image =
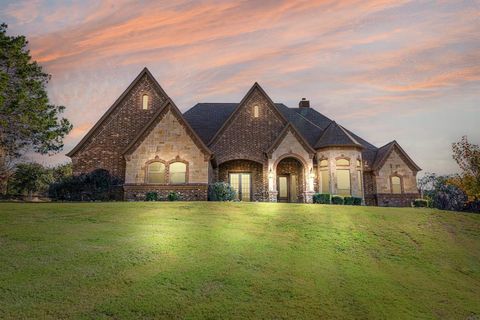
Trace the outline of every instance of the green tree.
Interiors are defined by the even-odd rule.
[[[17,165],[16,169],[11,179],[10,185],[13,190],[18,193],[23,194],[27,194],[31,200],[33,195],[40,191],[45,191],[50,183],[51,183],[52,177],[51,173],[40,164],[36,163],[22,163]]]
[[[453,156],[454,159],[458,164],[462,172],[456,180],[456,184],[464,190],[470,198],[480,199],[480,147],[469,142],[467,136],[463,136],[460,141],[452,144]]]
[[[52,154],[60,151],[63,147],[63,139],[73,127],[68,120],[59,116],[66,109],[62,106],[56,106],[49,103],[46,86],[51,76],[42,71],[42,67],[33,61],[27,48],[28,42],[24,36],[7,36],[7,24],[0,24],[0,194],[6,191],[6,182],[15,162],[23,153],[32,151],[42,154]]]

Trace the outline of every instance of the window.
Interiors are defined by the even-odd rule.
[[[258,105],[255,105],[253,108],[254,117],[257,118],[259,117],[259,109]]]
[[[402,193],[401,182],[401,181],[400,177],[397,176],[393,176],[391,179],[392,193],[394,194],[398,194]]]
[[[358,185],[358,189],[361,193],[363,185],[362,178],[362,174],[361,170],[357,170],[357,177]]]
[[[148,95],[144,94],[142,98],[142,106],[143,110],[147,110],[148,108],[148,102],[149,98]]]
[[[339,159],[336,161],[336,165],[339,166],[348,166],[350,165],[350,161],[346,159]]]
[[[336,170],[337,178],[337,194],[345,196],[346,195],[351,195],[350,184],[350,170],[346,169],[338,169]]]
[[[165,183],[165,164],[161,162],[156,161],[149,164],[147,168],[147,182],[150,183]]]
[[[182,162],[172,162],[169,167],[169,171],[170,183],[175,184],[179,184],[186,183],[186,164]]]
[[[356,161],[357,168],[360,168],[361,166],[361,161],[359,160]]]
[[[330,186],[329,188],[330,182],[330,177],[328,169],[328,160],[324,159],[319,162],[320,172],[320,180],[321,192],[324,193],[329,193],[330,191]]]

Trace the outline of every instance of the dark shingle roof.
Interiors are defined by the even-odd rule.
[[[366,141],[350,131],[337,124],[327,117],[312,108],[290,108],[283,104],[279,103],[275,103],[276,107],[284,116],[300,133],[311,146],[315,148],[331,145],[348,145],[363,146],[362,157],[371,167],[377,157],[377,147]],[[238,105],[238,103],[198,103],[183,114],[184,118],[196,132],[206,145],[207,145],[215,134],[221,127]]]
[[[362,145],[358,142],[342,127],[336,123],[337,122],[332,121],[319,138],[314,147],[319,148],[330,146],[358,146],[362,147]]]

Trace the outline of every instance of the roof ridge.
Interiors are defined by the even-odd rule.
[[[337,124],[340,128],[351,140],[357,144],[361,145],[358,141],[351,136],[342,125],[339,125]]]

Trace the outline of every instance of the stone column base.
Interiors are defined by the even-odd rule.
[[[307,203],[313,203],[313,195],[316,193],[312,191],[307,191],[303,193],[304,198],[304,202]]]
[[[278,191],[269,191],[268,194],[268,202],[277,202]]]

